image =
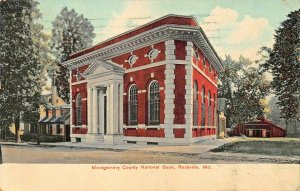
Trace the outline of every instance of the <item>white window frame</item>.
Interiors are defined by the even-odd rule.
[[[76,125],[78,126],[82,125],[82,97],[79,92],[76,97]],[[78,103],[80,100],[80,104]]]
[[[199,106],[198,97],[198,85],[197,80],[194,80],[193,91],[193,125],[196,125],[197,127],[198,123],[198,110]]]
[[[160,94],[159,96],[160,92],[160,87],[158,81],[154,80],[150,82],[148,88],[148,125],[157,125],[157,127],[160,123]],[[151,92],[152,94],[151,90],[151,87],[155,82],[158,86],[157,91],[153,92],[154,93],[158,93],[158,99],[155,99],[159,101],[157,102],[153,103],[157,105],[155,109],[157,113],[154,113],[153,116],[156,115],[157,115],[157,119],[151,120]]]
[[[129,87],[128,92],[128,125],[137,125],[138,119],[138,92],[137,85],[135,84],[133,84]],[[131,104],[135,104],[132,102],[135,100],[131,100],[132,96],[132,91],[131,91],[134,86],[136,90],[136,105],[135,103],[136,111],[136,121],[132,121],[131,119],[132,113],[131,108]]]

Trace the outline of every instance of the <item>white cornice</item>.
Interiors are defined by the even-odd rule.
[[[138,30],[145,27],[157,22],[166,18],[171,17],[179,17],[184,18],[193,19],[193,20],[198,27],[200,27],[197,22],[195,18],[196,17],[191,16],[181,15],[171,14],[169,14],[164,16],[147,23],[140,26],[132,29],[130,30],[113,37],[110,38],[106,40],[101,42],[94,45],[94,47],[99,45],[102,44],[103,44],[112,40],[118,39],[117,38]],[[84,49],[73,53],[70,55],[73,55],[85,50],[87,50],[91,47]]]
[[[201,49],[212,65],[219,71],[223,68],[220,60],[216,54],[212,46],[207,42],[206,37],[203,32],[199,27],[174,25],[164,25],[148,31],[116,43],[102,48],[67,61],[61,64],[71,69],[74,69],[92,63],[96,60],[107,60],[132,51],[145,47],[149,46],[156,43],[168,40],[177,40],[192,41],[197,47]]]

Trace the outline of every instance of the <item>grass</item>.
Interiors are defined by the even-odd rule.
[[[227,152],[236,153],[257,154],[267,155],[278,156],[300,156],[300,138],[247,138],[243,139],[240,139],[234,142],[226,144],[220,147],[210,150],[213,152]]]

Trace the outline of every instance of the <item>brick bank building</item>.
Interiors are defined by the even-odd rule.
[[[216,111],[217,97],[217,76],[222,67],[221,61],[201,28],[193,17],[173,15],[167,15],[142,26],[119,35],[85,50],[72,54],[63,65],[69,68],[71,79],[71,130],[71,142],[86,142],[104,144],[121,144],[126,143],[149,144],[157,144],[161,145],[168,144],[188,144],[202,140],[216,137],[217,129]]]

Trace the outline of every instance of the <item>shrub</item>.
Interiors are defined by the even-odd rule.
[[[41,135],[39,136],[40,142],[62,142],[64,141],[64,137],[61,135]],[[36,142],[38,139],[38,134],[36,133],[25,133],[21,136],[21,140],[25,142]]]

